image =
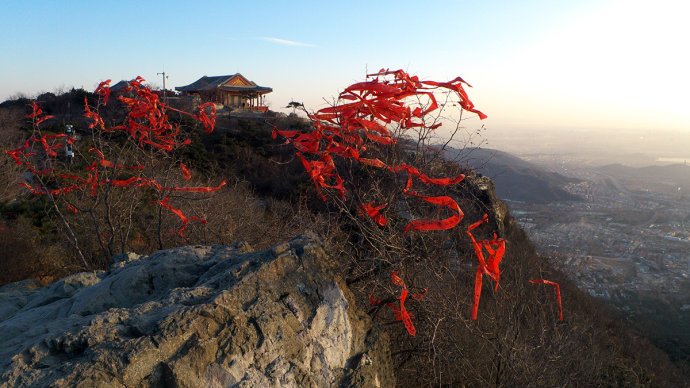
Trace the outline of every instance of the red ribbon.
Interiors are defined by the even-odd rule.
[[[190,180],[192,177],[190,172],[186,165],[182,163],[179,164],[182,173],[183,179],[188,180]]]
[[[482,219],[468,226],[466,233],[469,237],[472,243],[478,262],[477,269],[475,275],[475,284],[473,297],[472,316],[472,320],[476,320],[478,315],[478,310],[482,289],[483,274],[489,276],[495,283],[494,292],[498,291],[500,276],[500,270],[499,265],[503,258],[505,251],[505,240],[498,238],[495,232],[491,240],[476,240],[472,231],[484,223],[488,223],[488,215],[485,213]],[[485,258],[484,251],[485,249],[488,255],[488,259]]]
[[[407,287],[404,282],[397,274],[395,271],[391,273],[391,279],[392,283],[402,288],[401,294],[399,298],[400,302],[399,307],[395,306],[396,308],[392,309],[397,320],[402,320],[405,327],[407,331],[411,336],[415,336],[416,330],[412,322],[412,318],[411,317],[405,306],[405,302],[408,296],[408,292]]]
[[[54,118],[54,116],[50,115],[43,115],[43,112],[39,105],[34,101],[33,100],[31,105],[32,109],[32,113],[28,115],[27,114],[27,118],[31,118],[36,126],[40,125],[43,122],[49,119]]]
[[[561,300],[560,284],[549,280],[543,279],[533,279],[528,282],[535,284],[543,284],[551,286],[554,288],[556,295],[557,303],[559,314],[559,320],[563,322],[562,298]]]
[[[445,207],[453,211],[455,214],[447,218],[440,220],[414,220],[408,223],[403,229],[403,235],[412,230],[424,231],[443,230],[453,229],[463,218],[464,214],[455,200],[448,196],[425,196],[410,190],[412,182],[411,176],[408,176],[408,181],[403,193],[407,195],[421,199],[426,202],[443,207]]]
[[[110,79],[107,80],[100,83],[99,84],[95,91],[95,93],[103,97],[103,104],[106,106],[111,92],[109,85],[111,81]]]
[[[204,193],[215,192],[219,190],[228,183],[224,179],[218,186],[214,187],[209,187],[205,186],[199,187],[174,187],[168,188],[173,191],[184,192],[191,192]]]
[[[156,201],[160,206],[168,210],[172,213],[176,215],[181,221],[182,225],[177,232],[181,237],[185,237],[183,232],[187,227],[189,220],[181,210],[172,206],[168,202],[170,197],[166,196],[162,201]]]
[[[365,203],[360,206],[366,215],[367,215],[375,222],[380,226],[384,227],[387,223],[387,219],[381,212],[387,205],[387,203],[382,204],[377,206],[372,203]]]

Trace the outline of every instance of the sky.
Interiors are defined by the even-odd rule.
[[[666,0],[488,1],[356,1],[125,1],[24,1],[4,0],[0,18],[0,101],[22,92],[28,96],[78,87],[93,89],[99,81],[129,79],[139,75],[158,86],[162,85],[161,71],[167,73],[166,87],[184,86],[205,75],[242,74],[257,84],[274,88],[267,99],[272,109],[279,110],[292,100],[303,102],[311,111],[323,107],[347,85],[363,80],[367,71],[401,68],[424,79],[442,81],[461,76],[473,86],[468,92],[476,106],[490,117],[482,122],[474,119],[465,122],[468,127],[484,125],[493,131],[546,130],[605,130],[615,134],[635,130],[690,131],[690,53],[688,49],[690,2]]]

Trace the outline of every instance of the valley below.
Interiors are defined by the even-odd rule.
[[[504,157],[493,158],[494,162],[475,166],[496,181],[497,191],[508,205],[512,214],[537,247],[539,254],[551,261],[554,266],[564,271],[581,289],[613,306],[627,320],[669,354],[673,360],[688,367],[690,360],[690,167],[684,164],[630,167],[619,164],[597,165],[580,157],[566,154],[551,153],[547,154],[520,154],[519,169],[529,176],[523,180],[527,188],[513,191],[521,195],[515,195],[500,189],[504,169],[512,171],[516,168],[515,162],[500,164]],[[545,202],[544,192],[554,192],[556,187],[571,196],[552,196]],[[535,177],[543,179],[543,183],[534,185]]]

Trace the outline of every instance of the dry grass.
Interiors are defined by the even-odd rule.
[[[28,219],[22,217],[13,221],[0,223],[0,246],[3,250],[0,254],[0,265],[2,269],[0,273],[0,285],[27,279],[36,279],[46,284],[79,270],[80,266],[70,254],[53,241],[48,241]]]

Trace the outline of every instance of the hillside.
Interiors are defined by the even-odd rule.
[[[690,192],[690,167],[686,164],[674,164],[662,166],[631,167],[619,164],[610,164],[593,169],[595,171],[612,176],[619,180],[623,185],[631,190],[646,191],[653,191],[667,194],[686,195]]]
[[[269,115],[252,118],[221,117],[215,132],[206,137],[198,127],[189,130],[195,141],[176,156],[196,173],[204,174],[200,184],[228,180],[230,188],[188,203],[209,216],[205,225],[192,224],[183,237],[175,233],[177,218],[157,218],[150,205],[129,213],[134,227],[126,249],[145,254],[176,246],[226,244],[244,240],[260,249],[270,247],[309,230],[317,232],[327,254],[337,261],[332,273],[342,278],[353,294],[355,302],[391,340],[390,352],[399,386],[448,385],[493,386],[556,386],[570,384],[577,386],[682,386],[682,376],[666,356],[643,338],[626,328],[614,314],[577,288],[536,254],[533,246],[499,199],[491,180],[447,162],[427,167],[450,177],[461,171],[468,175],[464,181],[447,189],[447,194],[457,201],[465,217],[451,233],[413,233],[406,236],[361,220],[351,208],[339,208],[319,198],[291,147],[271,138],[272,125],[287,129],[307,129],[309,124],[298,118]],[[34,277],[48,284],[67,273],[79,272],[79,261],[61,239],[54,220],[44,216],[42,203],[36,203],[16,189],[7,188],[2,208],[3,225],[0,233],[5,269],[3,283]],[[477,321],[470,319],[475,272],[474,251],[464,231],[484,214],[488,214],[488,223],[476,232],[479,239],[490,239],[494,231],[507,242],[498,292],[488,279],[485,284]],[[407,302],[417,334],[412,337],[387,303],[395,302],[400,288],[390,282],[392,272],[396,270],[412,292],[424,295]],[[523,175],[540,177],[535,184],[556,185],[560,178],[529,167],[505,156],[503,163]],[[350,173],[363,187],[394,188],[398,181],[369,174],[361,167]],[[529,283],[529,279],[549,279],[561,283],[565,320],[559,322],[552,288]],[[84,234],[98,269],[108,269],[112,259],[98,245],[99,234]],[[1,132],[10,134],[5,146],[17,141],[22,120],[10,121],[20,126],[5,125]],[[155,234],[157,223],[167,226],[172,232]],[[395,214],[401,223],[406,221],[404,210]],[[437,210],[424,209],[429,216],[438,217]],[[554,188],[543,200],[560,194]],[[123,204],[133,203],[135,197],[124,197]],[[403,202],[391,207],[403,209]]]
[[[445,153],[446,158],[473,169],[485,176],[491,178],[496,184],[496,192],[500,199],[530,203],[548,203],[564,201],[578,201],[578,197],[562,189],[563,185],[578,181],[555,172],[548,171],[543,168],[503,151],[481,148],[470,148],[459,151],[455,149],[448,149]]]

